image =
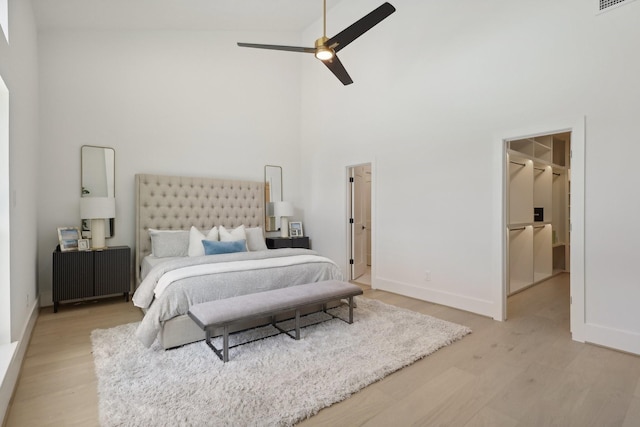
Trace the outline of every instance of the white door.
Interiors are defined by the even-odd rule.
[[[357,278],[364,274],[367,264],[367,253],[366,210],[367,197],[365,189],[365,166],[358,166],[353,168],[351,176],[352,180],[352,207],[351,211],[352,227],[352,280]]]

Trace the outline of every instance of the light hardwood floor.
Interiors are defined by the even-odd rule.
[[[568,274],[544,282],[509,299],[509,321],[500,322],[465,312],[380,291],[366,290],[365,296],[472,327],[472,334],[358,392],[350,398],[321,411],[300,425],[355,426],[523,426],[640,426],[640,357],[571,341],[569,330]],[[47,307],[40,312],[5,426],[97,426],[97,394],[89,334],[94,328],[105,328],[138,320],[141,316],[138,310],[118,299],[74,306],[63,306],[56,315]]]

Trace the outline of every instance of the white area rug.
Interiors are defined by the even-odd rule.
[[[165,352],[156,342],[150,349],[143,348],[134,335],[137,323],[92,332],[93,351],[98,381],[100,424],[106,426],[287,426],[314,415],[321,409],[344,399],[364,387],[434,352],[471,332],[469,328],[365,298],[358,298],[352,325],[336,319],[302,329],[299,342],[283,334],[230,349],[230,361],[224,364],[203,341]],[[232,336],[231,344],[257,334],[274,331],[270,326]],[[339,307],[332,312],[348,319],[348,307]]]

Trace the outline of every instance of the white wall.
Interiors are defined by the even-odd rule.
[[[346,266],[345,166],[374,160],[374,237],[373,284],[377,287],[490,315],[496,312],[495,283],[501,281],[501,230],[494,225],[502,213],[500,180],[501,152],[494,135],[508,129],[522,129],[562,118],[586,116],[586,223],[585,316],[587,340],[640,354],[640,314],[636,303],[640,298],[636,266],[640,245],[640,228],[636,219],[640,206],[636,188],[640,127],[640,55],[639,1],[596,16],[594,3],[580,0],[515,2],[458,0],[447,2],[391,1],[398,11],[338,54],[355,83],[345,88],[318,62],[303,62],[302,161],[309,166],[305,181],[305,229],[313,238],[315,248]],[[331,36],[380,4],[373,0],[344,1],[329,12],[327,34]],[[308,29],[304,38],[317,38],[317,28]],[[431,270],[432,281],[424,281],[424,270]]]
[[[245,34],[186,31],[44,31],[39,33],[41,108],[41,149],[39,157],[44,171],[40,180],[41,211],[39,217],[39,280],[42,305],[51,305],[51,254],[57,243],[56,227],[79,225],[80,173],[80,147],[84,144],[114,147],[116,154],[116,190],[117,214],[114,237],[108,244],[134,246],[134,174],[153,173],[245,179],[263,181],[264,164],[281,165],[283,170],[285,196],[295,199],[299,191],[296,179],[299,172],[300,64],[298,55],[239,48],[236,41],[260,41],[269,36],[269,41],[278,42],[296,37],[289,34]]]

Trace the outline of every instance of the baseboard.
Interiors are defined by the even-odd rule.
[[[450,307],[470,312],[499,320],[495,318],[496,308],[493,301],[479,299],[441,291],[432,288],[422,287],[411,284],[388,280],[383,278],[375,277],[375,289],[382,290]]]
[[[32,305],[29,317],[17,342],[12,343],[13,349],[11,359],[6,370],[5,376],[0,385],[0,415],[1,425],[5,425],[7,411],[17,383],[21,368],[39,312],[39,300],[37,297]]]
[[[590,323],[586,323],[585,326],[584,335],[585,341],[597,345],[637,355],[640,355],[640,333],[629,331],[616,329]]]
[[[13,343],[0,345],[0,413],[3,417],[0,417],[1,425],[4,425],[4,421],[10,399],[12,394],[12,390],[9,379],[10,368],[15,358],[18,342],[11,342]]]

